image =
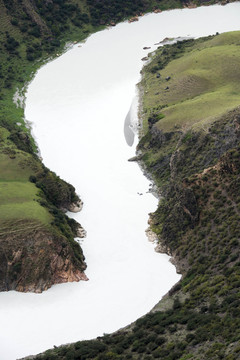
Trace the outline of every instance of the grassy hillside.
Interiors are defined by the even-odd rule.
[[[240,358],[240,292],[240,261],[239,250],[240,228],[240,108],[236,98],[240,94],[238,82],[239,76],[238,68],[240,52],[240,31],[164,47],[156,52],[152,62],[143,69],[143,78],[140,85],[142,92],[144,133],[138,146],[138,157],[147,170],[154,178],[162,195],[157,211],[150,216],[151,229],[159,236],[157,250],[166,252],[173,256],[173,260],[183,277],[156,306],[150,313],[138,320],[128,328],[92,341],[85,341],[53,349],[35,357],[40,360],[61,359],[135,359],[198,360],[213,359],[236,360]],[[189,103],[201,102],[201,112]],[[219,94],[225,94],[220,101],[221,107],[216,106]],[[165,80],[168,75],[171,79]]]
[[[145,83],[143,85],[145,90],[145,94],[143,98],[143,111],[145,115],[151,114],[153,108],[163,107],[161,113],[165,116],[157,126],[159,130],[168,131],[174,130],[175,126],[182,130],[186,130],[187,128],[207,130],[210,124],[221,114],[235,107],[239,104],[240,79],[239,58],[240,54],[239,47],[240,42],[238,33],[229,33],[219,37],[215,37],[207,42],[201,44],[197,43],[187,55],[181,56],[184,48],[192,45],[192,41],[177,44],[173,47],[164,47],[160,54],[156,55],[150,65],[146,67]],[[164,59],[170,56],[173,60],[161,70]],[[161,77],[153,76],[160,73]]]
[[[149,170],[155,174],[155,165],[160,173],[156,175],[156,180],[159,185],[163,185],[169,178],[174,158],[177,168],[174,174],[189,175],[195,170],[201,170],[217,161],[220,155],[224,153],[232,143],[231,133],[228,138],[219,140],[221,129],[216,121],[233,109],[239,105],[239,69],[238,64],[240,57],[239,44],[240,40],[238,31],[195,41],[189,40],[173,45],[168,45],[161,49],[150,64],[145,67],[143,80],[139,86],[143,88],[142,105],[143,127],[143,135],[138,148],[147,150],[149,144],[154,147],[154,151],[144,151],[143,159]],[[181,167],[181,156],[183,152],[189,167]],[[176,155],[176,148],[181,151]],[[187,154],[191,145],[191,153]],[[197,138],[201,145],[196,142]],[[226,51],[226,58],[223,57]]]

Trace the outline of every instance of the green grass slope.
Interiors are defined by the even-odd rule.
[[[2,146],[0,153],[0,166],[1,170],[0,179],[0,195],[1,199],[0,206],[0,211],[1,215],[0,224],[6,220],[13,221],[17,219],[35,219],[40,221],[44,224],[49,224],[51,220],[51,216],[46,209],[42,207],[38,201],[40,197],[39,191],[34,184],[29,181],[29,178],[34,172],[29,165],[31,161],[31,156],[23,151],[19,150],[14,147]]]
[[[160,104],[163,108],[161,112],[165,117],[158,123],[157,127],[164,131],[169,131],[174,130],[175,125],[184,130],[192,128],[201,129],[207,129],[210,124],[220,115],[234,108],[239,104],[240,82],[240,71],[239,67],[240,55],[240,39],[238,33],[231,33],[218,36],[203,43],[199,42],[183,57],[180,49],[185,45],[180,43],[174,46],[175,50],[174,52],[166,47],[156,55],[150,65],[146,67],[144,81],[143,111],[146,115],[151,114],[153,108],[158,108]],[[172,56],[172,61],[165,67],[161,70],[162,61],[162,56]],[[155,73],[160,73],[160,78],[156,77]],[[165,78],[172,77],[167,81]]]

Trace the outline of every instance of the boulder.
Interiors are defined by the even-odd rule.
[[[71,212],[76,213],[81,211],[83,206],[83,203],[80,199],[79,201],[72,203],[68,206],[67,210]]]

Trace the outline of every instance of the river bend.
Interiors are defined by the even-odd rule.
[[[136,93],[135,85],[140,79],[140,71],[143,64],[141,60],[148,52],[142,48],[149,45],[153,51],[155,44],[167,37],[189,36],[196,37],[232,30],[240,30],[240,3],[233,3],[223,7],[218,5],[191,9],[166,11],[160,14],[150,14],[133,23],[124,22],[111,29],[102,31],[89,37],[85,43],[75,46],[63,55],[41,68],[28,88],[25,113],[26,119],[32,122],[32,128],[46,166],[74,185],[84,202],[84,207],[81,213],[74,215],[87,231],[87,238],[81,242],[88,266],[86,273],[90,280],[85,282],[63,284],[55,286],[42,294],[25,294],[12,291],[0,294],[0,359],[10,360],[37,353],[54,346],[83,339],[88,339],[117,330],[135,320],[150,310],[180,277],[166,255],[156,254],[153,244],[148,242],[145,233],[147,227],[148,213],[156,209],[157,201],[148,191],[151,183],[143,176],[137,164],[127,162],[128,158],[134,156],[136,143],[131,147],[126,143],[123,132],[125,119],[131,107],[132,118],[136,118],[136,101],[131,105]]]

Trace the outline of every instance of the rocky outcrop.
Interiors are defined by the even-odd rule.
[[[85,238],[87,234],[86,230],[79,224],[79,225],[76,231],[76,236],[80,238]]]
[[[86,266],[80,245],[73,240],[69,241],[60,234],[50,231],[37,222],[25,221],[17,224],[5,224],[9,227],[12,226],[12,232],[0,233],[0,291],[15,290],[25,292],[31,291],[32,292],[40,293],[55,284],[84,280],[88,280],[84,272]]]
[[[76,213],[81,211],[83,206],[83,202],[80,200],[77,201],[70,204],[69,205],[67,209],[67,210],[71,212]]]
[[[137,15],[133,17],[128,20],[129,23],[135,22],[139,20],[138,15]]]

